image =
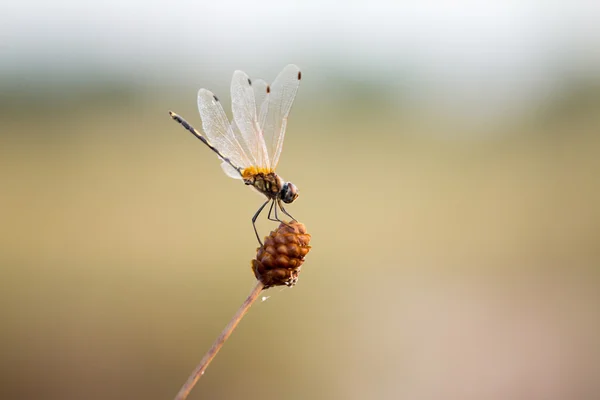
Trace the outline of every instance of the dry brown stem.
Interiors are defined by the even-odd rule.
[[[259,296],[265,285],[259,281],[257,281],[256,285],[228,324],[202,359],[178,393],[175,398],[175,400],[185,400],[201,376],[202,376],[212,360],[232,333],[251,306]]]

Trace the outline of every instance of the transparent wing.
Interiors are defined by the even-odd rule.
[[[263,131],[265,123],[268,107],[268,103],[270,87],[264,80],[258,79],[252,81],[252,85],[254,92],[256,105],[257,109],[258,123],[261,131]],[[264,133],[263,138],[264,140]],[[271,156],[271,154],[268,155]]]
[[[270,165],[269,158],[263,137],[262,131],[259,125],[256,105],[256,101],[251,81],[247,74],[241,71],[235,71],[232,78],[231,87],[232,111],[235,123],[239,129],[244,140],[246,146],[249,151],[247,156],[253,161],[255,166],[266,168]]]
[[[225,161],[221,162],[221,167],[226,175],[234,179],[243,179],[243,178],[240,174],[237,169],[233,168],[230,164]]]
[[[241,148],[243,148],[246,155],[250,154],[251,154],[246,147],[245,139],[243,138],[241,133],[235,121],[231,121],[230,128],[234,137],[237,138]],[[233,168],[227,162],[223,161],[221,166],[225,174],[232,178],[237,179],[242,179],[242,178],[238,171]],[[246,158],[248,159],[248,164],[243,166],[243,169],[252,165],[256,165],[254,161],[252,161],[252,156],[250,155]]]
[[[245,168],[252,165],[252,160],[248,157],[248,152],[230,124],[221,104],[221,103],[213,93],[205,89],[201,89],[198,93],[198,106],[202,121],[203,130],[208,140],[223,156],[228,158],[235,165],[241,168]],[[226,169],[225,173],[231,176]]]
[[[283,145],[288,115],[289,114],[297,92],[301,78],[301,74],[300,69],[295,65],[291,64],[286,66],[278,76],[270,87],[270,92],[266,94],[268,101],[265,106],[264,122],[261,126],[268,154],[270,158],[270,168],[275,169],[279,161]]]

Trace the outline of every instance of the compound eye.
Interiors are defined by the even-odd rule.
[[[285,183],[282,189],[282,193],[281,197],[284,202],[286,203],[290,203],[294,201],[298,196],[298,192],[297,187],[293,184],[288,182],[286,183]]]

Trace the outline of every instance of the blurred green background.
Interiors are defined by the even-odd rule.
[[[270,81],[288,63],[299,64],[304,76],[289,121],[279,173],[299,186],[301,196],[287,209],[308,227],[313,245],[296,288],[267,290],[268,300],[255,304],[192,393],[190,399],[591,399],[600,397],[600,314],[600,12],[589,2],[555,2],[551,8],[531,1],[470,6],[432,2],[348,4],[344,8],[329,0],[298,4],[275,2],[105,2],[87,5],[67,0],[51,3],[36,1],[0,5],[0,269],[0,399],[171,399],[254,285],[249,263],[257,248],[250,221],[262,198],[223,174],[214,155],[167,116],[171,108],[200,129],[195,93],[203,86],[217,93],[229,112],[228,84],[235,68]],[[264,236],[276,226],[262,218],[258,226]]]

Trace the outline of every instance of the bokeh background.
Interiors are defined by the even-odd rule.
[[[228,105],[228,84],[235,68],[270,81],[288,62],[301,66],[304,77],[289,122],[279,173],[299,186],[302,195],[288,210],[309,227],[313,245],[295,289],[270,289],[250,311],[194,390],[190,399],[598,399],[600,390],[600,8],[591,1],[464,2],[337,2],[329,0],[292,2],[194,1],[166,3],[156,1],[48,2],[33,0],[0,4],[0,399],[171,399],[253,286],[250,262],[257,248],[250,219],[262,199],[237,181],[226,178],[213,154],[168,117],[169,108],[201,127],[195,99],[198,88],[210,88]],[[275,226],[262,218],[259,227],[264,235]]]

